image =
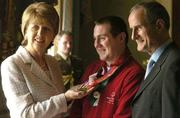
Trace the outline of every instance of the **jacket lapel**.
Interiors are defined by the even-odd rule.
[[[161,68],[168,56],[171,45],[169,45],[162,54],[155,64],[154,67],[149,74],[146,79],[142,82],[139,90],[135,96],[133,100],[133,101],[139,97],[137,96],[141,96],[140,95],[147,86],[148,88],[148,86],[156,77],[161,70]]]
[[[20,57],[24,63],[31,66],[31,73],[35,75],[38,79],[40,79],[48,84],[48,85],[53,86],[54,86],[52,82],[48,76],[41,68],[34,60],[29,53],[24,47],[20,46],[17,51],[17,53]]]
[[[54,87],[57,91],[58,92],[62,93],[63,91],[64,93],[64,86],[62,80],[62,75],[60,69],[57,62],[56,64],[55,61],[50,58],[51,57],[45,56],[46,63],[48,67],[50,73],[51,81],[52,82]],[[59,68],[56,67],[57,65],[58,67]]]
[[[39,65],[34,61],[32,61],[31,66],[31,72],[36,76],[37,76],[38,79],[40,79],[45,82],[51,86],[54,86],[50,78],[45,72],[46,71],[43,71]]]

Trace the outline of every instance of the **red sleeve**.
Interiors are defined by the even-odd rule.
[[[121,94],[119,98],[118,104],[118,108],[116,110],[115,115],[114,113],[113,118],[131,118],[131,102],[133,99],[140,86],[141,80],[143,79],[144,75],[144,71],[141,69],[134,69],[130,72],[129,72],[125,78],[122,89],[121,90]]]
[[[82,99],[78,99],[80,100],[75,100],[70,110],[70,113],[68,118],[81,118],[82,116],[82,102],[81,104]]]

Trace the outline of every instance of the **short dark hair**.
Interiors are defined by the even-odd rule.
[[[111,27],[110,31],[113,37],[116,37],[119,33],[124,32],[125,32],[126,36],[125,41],[126,46],[128,42],[128,36],[127,27],[125,22],[121,17],[117,16],[106,16],[104,17],[103,17],[95,21],[95,25],[107,23],[111,25]]]
[[[142,7],[145,9],[147,20],[150,24],[155,24],[158,19],[161,19],[166,23],[164,24],[166,29],[169,30],[170,24],[170,18],[168,13],[164,6],[157,2],[152,1],[150,2],[142,2],[137,4],[133,7],[132,8],[130,11],[131,12],[134,10],[139,8]]]

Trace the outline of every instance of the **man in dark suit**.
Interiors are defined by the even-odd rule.
[[[151,56],[150,59],[151,60],[148,65],[152,65],[152,69],[147,68],[146,73],[144,80],[132,103],[132,109],[133,107],[132,114],[133,118],[180,118],[180,51],[177,47],[170,39],[169,31],[170,23],[169,16],[166,10],[162,5],[157,2],[149,2],[145,3],[141,3],[137,4],[131,9],[130,14],[128,19],[129,25],[132,30],[132,40],[136,41],[137,45],[137,50],[143,52],[147,52]]]

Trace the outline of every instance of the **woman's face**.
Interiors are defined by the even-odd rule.
[[[43,23],[31,22],[27,27],[25,34],[25,38],[28,42],[26,46],[27,50],[34,53],[45,53],[46,50],[49,45],[53,40],[55,36],[54,31],[50,24],[46,23]]]

